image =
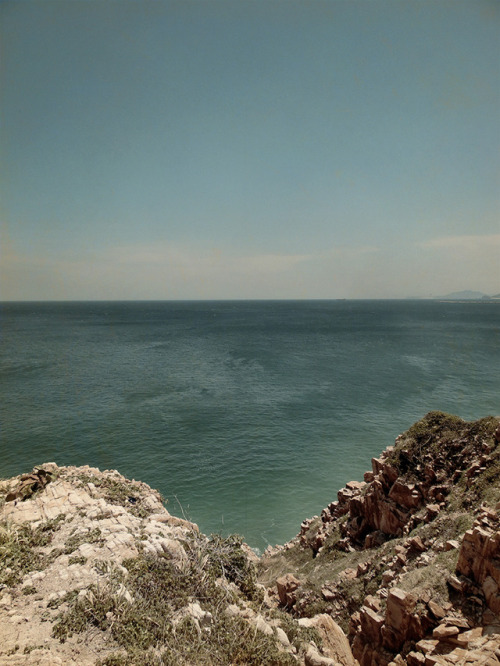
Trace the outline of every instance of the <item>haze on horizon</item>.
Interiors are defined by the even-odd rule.
[[[2,41],[1,151],[2,195],[0,300],[375,298],[428,297],[466,289],[492,294],[500,292],[500,4],[492,0],[431,0],[287,0],[160,0],[156,1],[6,0],[0,4],[0,37]]]

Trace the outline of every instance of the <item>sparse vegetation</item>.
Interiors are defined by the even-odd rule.
[[[410,534],[411,537],[418,536],[425,541],[434,540],[438,540],[444,543],[447,540],[459,538],[467,530],[471,527],[474,521],[474,514],[461,512],[446,512],[446,514],[427,524],[422,523],[415,528]]]
[[[437,411],[432,411],[408,429],[399,439],[393,453],[389,456],[388,460],[398,471],[405,480],[418,480],[423,467],[437,456],[446,452],[445,467],[449,469],[457,469],[457,464],[460,460],[467,461],[473,453],[481,453],[483,444],[494,440],[494,432],[498,422],[492,417],[487,417],[471,423],[465,421],[456,416]]]
[[[52,600],[47,603],[47,608],[58,608],[65,603],[70,603],[78,597],[78,590],[73,590],[68,592],[61,597]]]
[[[69,558],[68,564],[70,565],[77,564],[83,565],[87,562],[87,558],[83,556],[74,556]]]
[[[105,500],[111,504],[123,506],[127,506],[128,510],[134,515],[140,518],[144,518],[153,513],[152,509],[142,504],[141,492],[134,492],[130,482],[126,483],[114,478],[107,476],[104,477],[91,474],[82,474],[77,477],[82,486],[91,483],[100,490]],[[165,501],[160,496],[162,502]]]
[[[96,543],[101,541],[101,531],[99,528],[95,528],[92,530],[88,530],[75,533],[68,538],[65,545],[64,553],[69,554],[75,551],[80,546],[85,543]]]
[[[61,614],[54,628],[54,636],[64,641],[70,636],[92,627],[109,633],[126,652],[114,654],[101,662],[102,666],[118,664],[154,663],[169,664],[253,664],[272,663],[278,666],[294,663],[288,654],[278,649],[275,638],[265,635],[240,617],[230,617],[225,610],[228,604],[238,600],[227,584],[232,582],[250,599],[259,599],[255,573],[241,546],[242,538],[213,536],[209,540],[198,536],[184,545],[190,561],[185,568],[177,568],[172,561],[164,557],[144,555],[123,562],[128,572],[125,580],[121,574],[112,573],[107,584],[91,587],[85,596],[73,599],[68,611]],[[197,602],[202,609],[206,619],[202,629],[197,620],[184,612],[187,604]],[[124,593],[124,582],[129,596]]]
[[[50,556],[43,553],[41,549],[49,544],[52,540],[54,531],[58,529],[63,519],[60,517],[54,520],[46,522],[33,529],[30,525],[18,525],[13,523],[0,525],[0,584],[11,587],[19,583],[25,574],[31,571],[45,569],[52,560]]]

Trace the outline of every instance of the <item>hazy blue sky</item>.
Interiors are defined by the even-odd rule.
[[[0,5],[2,53],[2,158],[1,299],[345,298],[426,296],[466,289],[500,292],[500,3],[496,0],[391,0],[349,1],[295,0],[3,1]]]

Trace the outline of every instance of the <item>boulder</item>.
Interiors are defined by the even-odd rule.
[[[398,652],[403,643],[409,638],[408,633],[412,613],[416,605],[417,600],[415,596],[405,592],[398,588],[392,588],[389,592],[387,599],[387,603],[385,619],[385,624],[382,628],[382,644],[388,649],[394,652]]]
[[[334,659],[326,657],[320,653],[316,647],[311,645],[307,649],[304,656],[304,662],[305,666],[338,666],[336,661]]]
[[[416,552],[421,553],[426,551],[427,549],[422,540],[418,535],[409,539],[405,542],[405,546],[407,547],[409,552]]]
[[[445,610],[438,604],[432,600],[431,599],[428,603],[428,605],[429,609],[435,618],[439,620],[440,619],[444,618],[446,614]]]
[[[290,573],[277,579],[276,584],[279,598],[282,605],[291,608],[296,602],[296,597],[295,593],[301,584],[301,582],[292,574]]]
[[[346,636],[342,630],[328,614],[321,614],[310,618],[303,618],[298,621],[300,626],[316,628],[322,639],[322,649],[324,656],[330,660],[323,663],[332,663],[336,666],[355,666],[356,663]]]
[[[448,639],[452,637],[456,637],[459,633],[459,628],[455,626],[449,626],[445,624],[441,624],[434,628],[433,633],[433,638],[442,641]]]
[[[366,606],[363,606],[360,611],[360,623],[364,641],[372,643],[376,645],[380,644],[381,640],[381,629],[384,623],[384,617],[372,609]]]

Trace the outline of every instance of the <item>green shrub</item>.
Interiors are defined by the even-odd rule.
[[[107,584],[89,588],[86,596],[73,599],[69,609],[59,616],[52,633],[63,642],[73,634],[93,628],[109,632],[116,642],[126,652],[116,652],[101,661],[102,666],[111,666],[139,664],[192,665],[198,664],[243,665],[275,664],[279,666],[296,663],[289,654],[279,649],[275,637],[266,635],[241,618],[228,616],[225,612],[228,602],[236,601],[232,592],[216,582],[220,577],[232,582],[250,598],[258,596],[254,569],[243,551],[241,538],[233,536],[226,538],[212,535],[210,539],[194,536],[184,544],[188,559],[186,567],[180,570],[166,557],[145,554],[122,562],[128,571],[126,579],[110,570]],[[188,616],[182,619],[182,609],[195,600],[211,616],[210,622],[202,629]],[[133,601],[128,603],[121,588],[124,581]]]
[[[93,530],[89,530],[76,533],[69,537],[66,541],[64,551],[65,554],[69,554],[73,552],[82,545],[88,543],[88,544],[102,542],[101,534],[101,530],[98,528],[94,528]]]
[[[155,511],[154,510],[141,504],[141,493],[137,491],[132,482],[126,482],[107,476],[96,476],[92,474],[82,474],[78,478],[82,484],[86,484],[91,483],[102,492],[105,500],[111,504],[122,506],[126,506],[131,513],[137,517],[141,518],[145,518]]]
[[[12,587],[19,583],[27,572],[46,568],[52,560],[50,555],[45,555],[39,550],[49,545],[52,540],[54,531],[58,530],[64,517],[60,517],[54,520],[43,523],[34,529],[28,524],[19,525],[15,524],[6,524],[0,525],[0,584]]]

